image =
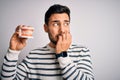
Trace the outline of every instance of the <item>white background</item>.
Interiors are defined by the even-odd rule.
[[[17,25],[22,24],[33,26],[35,28],[34,37],[33,39],[29,39],[28,41],[28,45],[22,51],[22,52],[19,57],[19,62],[27,55],[30,50],[35,48],[37,47],[41,47],[47,44],[49,41],[47,34],[45,33],[43,29],[44,19],[44,15],[46,11],[51,5],[56,4],[60,4],[67,5],[71,10],[71,31],[73,38],[73,43],[80,44],[87,46],[90,48],[91,52],[95,77],[95,80],[120,80],[120,63],[119,59],[120,55],[120,0],[0,0],[0,63],[0,73],[1,71],[1,66],[3,62],[3,59],[9,46],[9,42],[10,38],[14,31]]]

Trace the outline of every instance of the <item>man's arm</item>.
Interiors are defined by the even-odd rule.
[[[20,52],[21,51],[14,51],[9,49],[5,57],[4,58],[4,62],[2,66],[2,72],[1,76],[2,80],[15,80],[13,79],[18,80],[25,80],[23,79],[27,76],[26,71],[26,65],[23,63],[22,63],[18,66],[17,67],[18,56]]]
[[[82,55],[86,57],[77,57],[77,63],[73,62],[69,56],[67,57],[59,57],[58,59],[60,66],[62,70],[63,76],[66,80],[94,80],[92,69],[91,59],[90,57],[89,50],[85,50],[84,52],[84,49],[80,51],[78,50],[77,54],[79,55],[77,56]],[[56,55],[61,54],[62,51],[67,51],[70,46],[70,45],[72,41],[72,37],[70,33],[68,32],[61,34],[59,37],[56,47]],[[76,53],[72,52],[73,55],[76,55]]]
[[[70,55],[67,57],[63,58],[63,57],[58,58],[59,63],[62,70],[63,77],[67,80],[94,80],[93,72],[92,68],[92,64],[89,50],[84,50],[86,51],[80,50],[84,52],[76,53],[69,53],[73,55],[71,55]],[[72,56],[74,58],[78,57],[76,58],[78,58],[76,62],[73,62],[69,56]],[[79,56],[82,55],[82,57]],[[73,54],[78,54],[76,55]]]
[[[21,25],[17,26],[17,27],[14,34],[12,36],[10,40],[9,50],[8,51],[5,57],[4,58],[4,62],[2,66],[2,73],[1,77],[2,75],[2,80],[12,80],[17,79],[18,80],[22,79],[26,76],[26,75],[25,71],[26,72],[24,63],[23,65],[21,65],[17,66],[18,56],[21,50],[26,46],[26,42],[27,38],[20,38],[19,35],[19,30],[21,27],[25,27],[25,25]],[[23,73],[25,76],[23,76],[21,77],[20,73]]]

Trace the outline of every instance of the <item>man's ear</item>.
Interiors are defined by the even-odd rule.
[[[44,25],[44,31],[47,32],[48,32],[48,27],[45,23]]]

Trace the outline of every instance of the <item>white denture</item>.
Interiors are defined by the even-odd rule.
[[[22,38],[33,38],[32,33],[33,35],[34,28],[32,27],[21,27],[19,30],[19,37]]]

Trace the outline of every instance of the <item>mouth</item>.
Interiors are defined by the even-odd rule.
[[[58,41],[60,35],[61,36],[63,34],[59,34],[55,37],[57,38],[56,41]]]
[[[59,39],[59,36],[63,35],[61,34],[57,34],[55,37],[55,38],[50,37],[50,34],[49,36],[52,43],[54,43],[56,45]]]

